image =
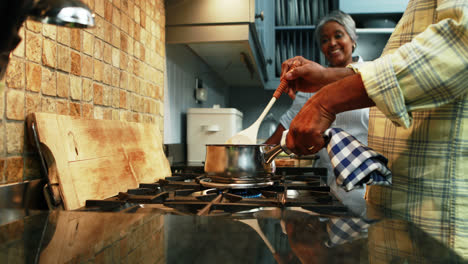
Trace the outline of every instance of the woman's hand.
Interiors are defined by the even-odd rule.
[[[296,91],[308,92],[310,93],[318,91],[321,87],[327,84],[324,77],[326,68],[317,63],[306,59],[301,56],[298,56],[287,60],[282,63],[282,70],[280,78],[288,80],[288,88],[287,92],[290,97],[294,99]],[[297,66],[293,70],[289,70],[293,65]]]

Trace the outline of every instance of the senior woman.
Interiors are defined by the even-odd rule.
[[[315,36],[320,45],[321,50],[327,60],[329,67],[345,67],[354,62],[363,61],[359,56],[353,57],[352,54],[356,47],[357,34],[354,20],[346,13],[336,10],[321,18],[316,28]],[[335,179],[330,160],[326,150],[321,150],[318,154],[320,157],[315,166],[328,168],[328,176],[327,183],[330,187],[332,192],[352,211],[357,214],[361,214],[365,211],[364,189],[357,189],[351,192],[346,192],[336,186]],[[368,122],[369,110],[366,108],[353,111],[350,111],[337,115],[332,127],[336,127],[341,128],[355,137],[364,144],[367,144]],[[294,99],[292,106],[281,116],[279,125],[274,133],[265,143],[268,144],[278,144],[281,138],[282,132],[289,128],[289,124],[309,98],[314,95],[311,93],[298,92],[297,95],[293,93],[289,95]],[[301,57],[301,60],[307,60]],[[297,85],[302,85],[298,82]]]

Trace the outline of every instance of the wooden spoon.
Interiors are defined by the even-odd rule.
[[[276,101],[287,88],[287,80],[282,79],[278,87],[275,91],[271,99],[266,107],[263,111],[258,119],[249,127],[241,131],[227,140],[225,144],[257,144],[257,136],[260,125],[267,114],[273,105]],[[289,71],[293,70],[296,67],[293,65]]]

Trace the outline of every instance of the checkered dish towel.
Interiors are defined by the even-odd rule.
[[[367,221],[363,219],[359,218],[331,218],[327,224],[327,230],[329,237],[328,241],[325,242],[325,245],[330,248],[339,245],[354,241],[355,240],[367,237],[368,229],[373,221]]]
[[[391,185],[392,181],[392,176],[391,171],[386,167],[387,159],[383,156],[360,142],[351,135],[339,128],[330,128],[323,133],[329,140],[327,150],[331,161],[338,186],[342,186],[347,191],[352,190],[355,186],[359,186],[364,184],[373,185]]]

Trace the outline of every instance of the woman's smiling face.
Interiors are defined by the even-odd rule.
[[[322,28],[320,36],[321,49],[327,60],[331,66],[336,67],[344,67],[352,62],[352,55],[354,42],[349,36],[346,32],[345,28],[340,24],[334,21],[328,21]]]

